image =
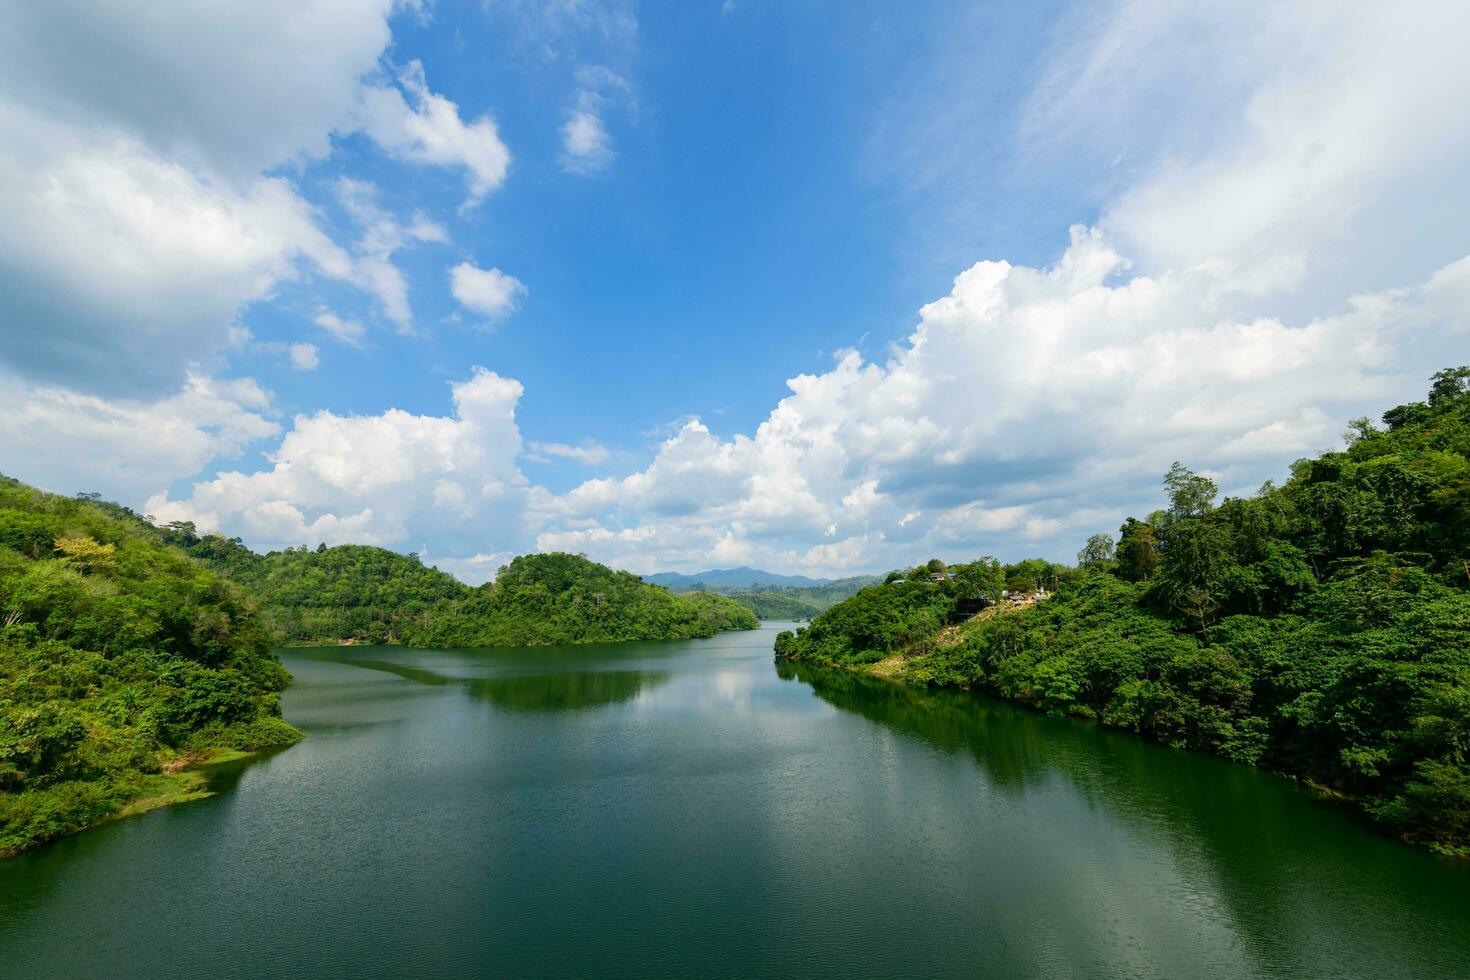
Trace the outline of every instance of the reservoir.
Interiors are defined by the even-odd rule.
[[[308,734],[295,748],[218,769],[214,797],[110,823],[0,864],[0,975],[8,977],[332,977],[449,976],[1463,978],[1470,975],[1470,868],[1403,845],[1275,775],[961,692],[917,691],[850,674],[773,663],[775,625],[698,641],[526,650],[421,651],[386,646],[282,650],[296,683],[283,695],[284,715]]]

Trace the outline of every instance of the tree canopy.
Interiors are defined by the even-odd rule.
[[[141,797],[180,791],[175,774],[180,766],[226,749],[246,750],[293,743],[301,734],[279,718],[278,695],[289,677],[270,652],[270,637],[243,591],[161,542],[149,526],[116,506],[50,495],[0,476],[0,856],[107,818]]]
[[[404,641],[413,646],[518,646],[607,642],[640,639],[679,639],[711,636],[723,629],[752,629],[759,625],[752,611],[731,598],[713,593],[672,594],[662,587],[651,585],[632,573],[614,570],[577,555],[553,553],[520,556],[501,569],[493,582],[437,606],[405,629]]]

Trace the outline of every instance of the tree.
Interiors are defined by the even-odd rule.
[[[1113,538],[1105,533],[1091,535],[1082,549],[1078,552],[1077,562],[1080,567],[1087,568],[1105,567],[1113,561],[1115,552]]]
[[[1159,565],[1158,540],[1154,528],[1150,523],[1129,517],[1120,528],[1120,537],[1116,548],[1117,574],[1126,581],[1147,582],[1155,576]]]
[[[1461,397],[1470,392],[1470,366],[1443,369],[1432,376],[1428,404],[1431,409],[1442,410]]]
[[[990,557],[984,557],[966,565],[956,566],[954,583],[956,595],[967,598],[983,596],[993,599],[998,599],[1001,592],[1005,587],[1005,578],[1003,569],[998,561]]]
[[[112,543],[103,544],[86,535],[72,537],[58,537],[54,543],[55,550],[61,553],[61,561],[75,566],[85,573],[95,573],[112,571],[115,561],[115,547]]]
[[[1176,460],[1163,481],[1170,500],[1170,516],[1177,519],[1203,516],[1212,509],[1218,486],[1215,482],[1194,472]]]

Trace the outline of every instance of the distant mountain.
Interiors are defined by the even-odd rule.
[[[751,588],[757,585],[772,585],[798,587],[827,586],[836,580],[814,578],[798,575],[784,575],[743,566],[737,568],[713,569],[688,575],[671,572],[658,573],[644,576],[645,581],[677,590],[692,588],[702,584],[710,588]]]

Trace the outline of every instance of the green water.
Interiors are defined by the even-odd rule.
[[[293,749],[221,772],[218,796],[101,827],[0,865],[0,977],[758,976],[885,977],[1470,977],[1470,870],[1380,837],[1348,815],[1266,774],[964,694],[914,692],[850,675],[774,666],[770,629],[702,641],[545,651],[416,652],[384,647],[284,652],[297,683],[284,696],[285,714],[310,736]]]

